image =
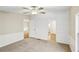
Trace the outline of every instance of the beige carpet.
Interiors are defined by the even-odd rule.
[[[14,43],[4,47],[0,48],[0,52],[63,52],[67,51],[65,52],[70,51],[68,47],[67,50],[64,48],[65,47],[65,44],[63,48],[63,46],[62,45],[55,42],[52,42],[44,40],[40,40],[32,38],[28,38],[30,39],[25,39],[21,41]],[[67,45],[66,45],[67,47],[69,46]]]

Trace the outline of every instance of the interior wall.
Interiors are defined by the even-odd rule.
[[[0,12],[0,25],[1,31],[0,29],[0,34],[4,34],[11,33],[22,32],[23,30],[23,19],[24,19],[22,15],[17,14],[13,13],[10,13]]]
[[[79,7],[77,6],[72,6],[70,9],[70,23],[69,21],[70,25],[70,32],[69,30],[70,38],[71,40],[69,41],[71,41],[70,46],[73,52],[74,50],[75,52],[75,18],[77,17],[75,17],[78,12],[79,14]]]
[[[68,43],[70,43],[69,34],[69,10],[64,10],[66,11],[60,12],[59,13],[57,17],[58,18],[57,21],[57,26],[55,27],[57,27],[56,31],[57,31],[56,41],[60,43],[70,44]]]
[[[69,22],[68,24],[69,19],[69,17],[68,19],[69,14],[68,10],[59,10],[53,11],[54,10],[50,11],[46,11],[46,14],[42,15],[38,14],[40,15],[32,15],[31,20],[30,24],[31,22],[30,27],[30,36],[33,37],[42,38],[40,37],[46,37],[45,40],[48,40],[47,36],[48,38],[48,24],[52,22],[54,19],[56,22],[57,27],[56,25],[57,28],[56,31],[57,31],[56,36],[57,34],[57,42],[61,42],[62,44],[62,42],[67,43],[69,42],[69,36],[68,38],[69,34],[68,36],[69,32],[68,34],[69,28],[68,29]],[[46,36],[44,36],[44,35],[45,35]]]
[[[0,12],[0,47],[10,44],[23,39],[24,35],[23,37],[23,24],[24,16],[19,14],[12,13],[4,12]]]

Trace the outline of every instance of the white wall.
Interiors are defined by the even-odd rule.
[[[24,16],[19,14],[13,13],[4,12],[0,12],[0,29],[1,27],[0,34],[1,34],[14,33],[23,31],[23,24]]]
[[[24,36],[23,35],[23,22],[24,18],[23,15],[12,13],[4,12],[0,12],[0,47],[6,46],[7,45],[18,41],[23,40]]]
[[[70,40],[69,39],[69,12],[67,11],[63,11],[65,12],[60,12],[57,17],[58,18],[57,21],[57,25],[56,28],[57,26],[57,31],[56,40],[57,42],[69,44]]]
[[[57,26],[56,25],[57,29],[56,32],[57,30],[56,36],[57,34],[57,40],[56,38],[57,42],[64,43],[68,43],[69,40],[68,35],[69,37],[68,32],[68,19],[69,21],[68,17],[69,15],[68,14],[68,10],[60,11],[62,10],[59,11],[55,10],[57,11],[47,11],[46,14],[42,15],[33,15],[31,19],[30,26],[30,37],[38,37],[36,38],[46,37],[43,39],[48,40],[48,24],[52,22],[54,20],[56,20],[56,24]]]
[[[19,32],[17,33],[11,33],[0,35],[0,47],[2,47],[13,43],[18,41],[23,40],[24,36],[24,33],[23,32]]]

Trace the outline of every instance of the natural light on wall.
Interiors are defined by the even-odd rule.
[[[29,19],[24,19],[24,31],[27,31],[28,33],[29,29]]]
[[[56,21],[54,20],[48,24],[49,30],[49,32],[54,33],[56,33]]]

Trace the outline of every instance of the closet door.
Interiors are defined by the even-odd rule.
[[[30,20],[30,25],[29,36],[35,38],[36,36],[36,20]]]
[[[30,21],[30,37],[34,37],[35,38],[44,40],[48,40],[48,21],[45,20],[47,19],[40,19],[42,18],[42,14],[39,18],[39,16],[37,16],[33,19]]]
[[[48,24],[49,23],[45,22],[45,20],[41,19],[37,21],[36,26],[36,38],[38,38],[44,40],[48,40]]]

